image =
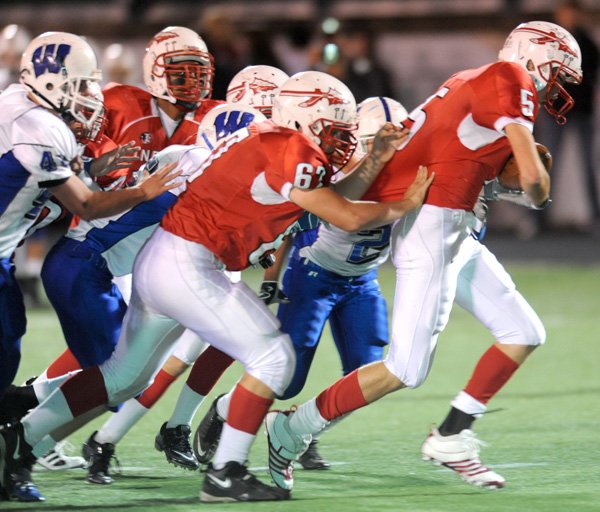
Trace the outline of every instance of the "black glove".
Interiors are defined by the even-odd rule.
[[[264,255],[258,260],[258,262],[263,269],[266,269],[270,267],[275,263],[276,259],[275,255],[272,253],[268,253]]]
[[[290,302],[288,297],[278,288],[278,283],[275,281],[263,281],[260,288],[259,297],[266,305],[277,303],[283,303],[285,304]]]

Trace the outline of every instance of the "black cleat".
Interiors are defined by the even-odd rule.
[[[225,420],[218,415],[217,408],[217,402],[223,395],[221,395],[214,400],[209,409],[196,430],[193,441],[193,448],[197,461],[202,464],[208,464],[212,459],[216,451],[221,435]]]
[[[308,449],[301,455],[298,461],[302,466],[306,470],[325,470],[330,468],[330,464],[318,453],[317,448],[318,440],[312,440],[309,445]]]
[[[96,430],[84,444],[82,448],[82,456],[89,461],[87,482],[102,485],[108,485],[113,483],[113,479],[110,475],[109,469],[111,461],[114,458],[118,466],[118,460],[115,455],[115,445],[111,443],[100,443],[95,440]]]
[[[155,448],[159,451],[164,452],[168,462],[176,466],[191,470],[198,470],[199,464],[193,451],[189,441],[191,433],[191,429],[189,425],[179,425],[173,428],[167,428],[167,423],[165,421],[155,439]]]
[[[36,502],[46,500],[39,492],[31,479],[31,469],[36,459],[32,452],[32,447],[24,440],[23,427],[21,423],[5,424],[0,427],[0,493],[3,499],[12,499],[22,502]]]
[[[249,472],[247,467],[237,462],[230,461],[221,470],[215,470],[211,463],[208,467],[200,496],[200,501],[205,502],[270,501],[290,499],[290,492],[273,486],[266,485]]]

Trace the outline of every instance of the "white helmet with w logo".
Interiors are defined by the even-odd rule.
[[[356,102],[353,95],[346,85],[331,75],[317,71],[306,71],[295,74],[286,81],[274,101],[272,119],[276,124],[300,131],[309,137],[321,147],[332,164],[340,168],[348,162],[356,146],[356,141],[352,133],[356,126]]]
[[[220,141],[235,132],[250,125],[250,123],[265,121],[267,118],[258,110],[246,105],[228,103],[224,103],[213,108],[205,114],[200,123],[196,141],[196,145],[203,146],[210,150],[217,146]]]
[[[238,103],[250,106],[262,112],[265,116],[270,117],[272,113],[272,108],[274,99],[278,93],[282,84],[290,78],[285,72],[278,68],[266,65],[255,65],[248,66],[237,73],[232,79],[227,88],[226,99],[228,103]]]
[[[100,82],[102,78],[94,51],[84,39],[74,34],[62,32],[46,32],[35,38],[30,42],[22,56],[20,70],[20,80],[30,91],[41,105],[60,114],[66,122],[75,121],[82,124],[86,129],[92,130],[103,110]]]
[[[499,53],[499,59],[505,61],[516,62],[526,69],[532,78],[538,92],[544,91],[543,104],[547,111],[561,124],[565,122],[564,114],[572,108],[574,102],[571,96],[563,87],[564,83],[580,84],[582,79],[581,53],[578,43],[570,33],[560,26],[553,23],[541,21],[533,21],[520,24],[509,35]]]

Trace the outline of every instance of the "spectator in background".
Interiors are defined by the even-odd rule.
[[[344,82],[355,95],[358,103],[369,97],[379,96],[392,97],[396,96],[392,88],[390,74],[378,61],[375,55],[373,37],[369,32],[362,30],[343,30],[336,38],[342,56],[345,61]]]
[[[21,57],[31,39],[31,35],[26,29],[19,25],[15,24],[9,24],[3,28],[0,34],[0,91],[12,83],[18,82],[19,78],[19,68]]]
[[[137,62],[136,58],[131,50],[128,46],[118,43],[108,45],[103,53],[102,63],[103,77],[106,84],[112,82],[123,84],[133,85],[135,81],[136,67]]]
[[[213,82],[213,91],[212,98],[224,100],[228,84],[238,71],[250,64],[257,64],[254,62],[250,62],[251,58],[250,44],[246,36],[236,27],[227,14],[217,7],[205,10],[199,22],[199,33],[206,43],[214,57],[215,71]]]
[[[574,132],[578,153],[581,157],[585,179],[584,183],[591,214],[594,223],[600,220],[600,205],[598,197],[598,186],[594,163],[594,139],[595,135],[594,122],[596,109],[595,98],[598,77],[599,51],[598,47],[583,24],[584,12],[580,0],[564,0],[556,5],[554,12],[555,21],[571,33],[581,48],[582,60],[583,82],[577,87],[567,85],[566,88],[575,102],[574,107],[570,112],[568,121],[564,127],[558,126],[549,116],[545,116],[545,122],[541,125],[540,140],[547,145],[555,158],[555,162],[560,164],[561,152],[565,150],[564,140],[568,133]],[[561,171],[557,165],[554,172]],[[570,172],[570,168],[563,171]]]

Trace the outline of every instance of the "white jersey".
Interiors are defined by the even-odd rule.
[[[0,189],[0,258],[10,257],[36,219],[41,209],[51,194],[48,188],[61,184],[74,175],[69,163],[78,155],[78,148],[74,135],[64,121],[50,111],[38,105],[27,98],[27,91],[21,84],[12,84],[0,96]]]
[[[312,245],[304,247],[300,250],[300,256],[307,258],[325,269],[343,276],[359,276],[378,268],[388,257],[390,250],[389,240],[390,236],[390,226],[356,232],[347,232],[330,225],[321,224],[318,229],[318,237]]]
[[[166,212],[181,193],[185,190],[187,177],[196,171],[210,153],[207,149],[196,146],[173,145],[157,153],[147,164],[147,168],[152,172],[170,163],[179,161],[177,169],[183,172],[178,178],[179,186],[164,193],[152,200],[144,202],[125,212],[114,216],[87,221],[80,220],[76,226],[72,226],[67,233],[67,237],[86,242],[92,249],[100,253],[104,257],[113,276],[121,276],[131,273],[134,260],[141,247],[152,233]]]

